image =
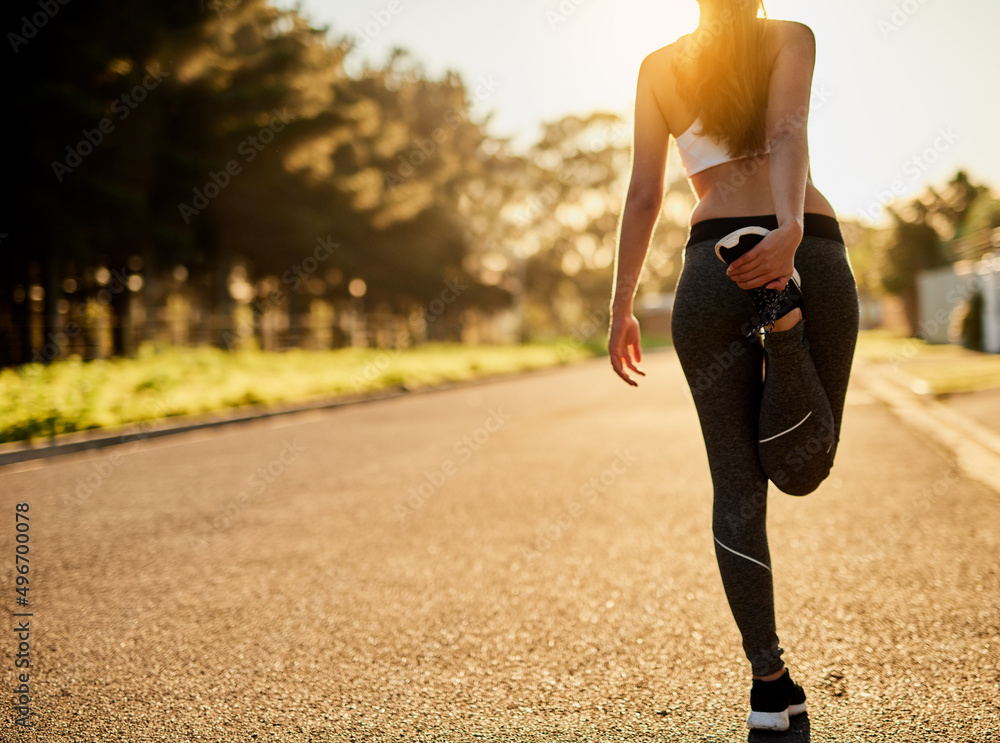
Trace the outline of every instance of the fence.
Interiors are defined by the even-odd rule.
[[[295,348],[321,350],[348,347],[398,348],[433,341],[457,341],[469,343],[518,343],[522,338],[522,315],[513,309],[489,314],[471,307],[458,313],[435,313],[418,306],[405,316],[382,309],[367,310],[361,301],[333,302],[314,298],[303,312],[292,312],[288,307],[235,303],[229,313],[210,312],[182,295],[171,295],[163,305],[149,310],[138,296],[132,297],[120,319],[109,305],[92,301],[74,306],[62,303],[52,320],[42,313],[39,302],[16,320],[9,314],[0,316],[0,366],[34,362],[46,363],[74,355],[87,360],[107,358],[114,355],[134,356],[145,343],[175,346],[210,346],[238,350],[250,348],[279,352]]]

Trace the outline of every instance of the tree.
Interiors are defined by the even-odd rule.
[[[969,234],[986,228],[1000,212],[991,206],[992,198],[987,187],[971,183],[964,171],[960,171],[941,190],[929,186],[920,197],[900,207],[889,209],[894,221],[890,238],[884,241],[877,259],[882,286],[887,292],[899,296],[903,301],[904,310],[911,332],[916,332],[918,321],[917,281],[921,272],[950,264],[959,259],[968,257],[961,248]]]
[[[16,146],[10,148],[5,190],[4,237],[0,249],[6,270],[0,280],[0,302],[13,322],[6,332],[0,362],[23,363],[35,357],[27,331],[30,301],[42,302],[46,342],[57,328],[62,279],[67,273],[84,278],[79,269],[117,251],[147,221],[143,201],[133,190],[133,184],[148,178],[149,157],[136,155],[128,144],[152,135],[151,107],[138,105],[161,80],[148,68],[155,50],[164,38],[197,25],[201,21],[200,1],[118,3],[100,0],[94,3],[58,5],[43,27],[35,27],[35,16],[22,16],[23,7],[7,3],[0,13],[4,28],[20,30],[7,38],[14,47],[2,87],[6,121],[23,121]],[[23,299],[35,286],[43,292],[40,300]],[[119,301],[125,292],[112,292],[112,300]]]

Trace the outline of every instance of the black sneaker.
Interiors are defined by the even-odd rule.
[[[792,680],[787,669],[780,678],[768,682],[757,679],[753,680],[750,698],[751,711],[747,721],[748,728],[778,731],[785,731],[790,727],[789,717],[804,713],[806,709],[806,698],[803,689]]]
[[[763,336],[772,331],[775,322],[797,307],[802,308],[801,282],[797,270],[793,268],[793,276],[782,291],[760,287],[748,290],[757,312],[751,320],[745,334],[748,338],[753,335]],[[719,240],[716,245],[716,255],[728,265],[755,247],[771,230],[757,226],[749,226],[733,232]]]

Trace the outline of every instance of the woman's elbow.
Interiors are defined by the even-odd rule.
[[[630,188],[626,196],[625,209],[630,211],[643,212],[641,213],[652,212],[658,213],[661,207],[664,194],[662,189],[644,188]]]
[[[769,130],[767,136],[767,149],[770,154],[780,151],[796,151],[807,152],[808,148],[807,132],[804,126],[787,125],[774,127]]]

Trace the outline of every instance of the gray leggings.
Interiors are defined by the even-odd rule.
[[[725,275],[726,266],[714,253],[715,240],[742,226],[757,224],[773,229],[777,226],[774,216],[711,220],[693,226],[676,290],[672,322],[673,342],[696,406],[707,451],[714,491],[713,526],[716,553],[724,588],[754,674],[762,677],[780,670],[782,653],[776,633],[771,569],[766,531],[766,507],[768,480],[784,493],[803,496],[815,490],[830,472],[835,455],[859,322],[858,295],[846,250],[834,219],[806,214],[806,234],[796,253],[795,264],[801,278],[804,320],[785,332],[771,332],[762,349],[758,340],[745,338],[742,331],[755,310],[749,295]]]

